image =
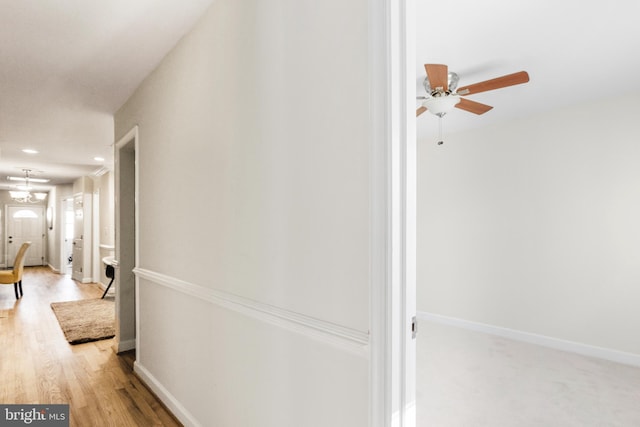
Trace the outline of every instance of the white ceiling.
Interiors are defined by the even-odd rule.
[[[555,109],[573,104],[592,101],[622,93],[640,93],[640,26],[637,18],[640,14],[640,2],[628,0],[611,0],[604,2],[592,0],[462,0],[432,1],[416,0],[416,81],[419,95],[425,94],[422,82],[425,76],[424,63],[445,63],[460,76],[459,87],[522,70],[529,72],[530,83],[473,95],[467,98],[495,107],[483,115],[477,115],[456,109],[443,118],[443,134],[456,132]],[[417,120],[418,139],[437,140],[438,117],[425,112]]]
[[[52,179],[51,184],[70,182],[78,176],[89,174],[112,162],[113,114],[179,39],[190,28],[213,0],[75,0],[53,1],[31,0],[0,0],[0,189],[8,189],[7,175],[21,175],[23,167],[34,170],[36,175]],[[496,107],[480,116],[456,109],[443,120],[445,134],[511,119],[619,93],[640,92],[640,27],[636,23],[640,10],[640,2],[628,0],[610,0],[604,3],[591,0],[460,0],[434,1],[416,0],[416,82],[419,94],[423,94],[424,63],[444,63],[460,75],[461,86],[522,70],[529,71],[531,81],[527,84],[474,95],[468,98]],[[436,138],[438,118],[426,112],[417,119],[418,138]],[[23,154],[23,147],[41,151],[36,155]],[[105,157],[105,162],[93,160],[95,156]]]
[[[193,26],[212,0],[68,0],[54,1],[32,0],[0,0],[0,189],[9,189],[6,175],[23,175],[22,168],[34,169],[34,175],[53,179],[49,184],[69,183],[76,177],[89,174],[112,162],[113,115],[141,82],[183,35]],[[29,155],[22,152],[24,148],[37,149],[39,154]],[[93,160],[97,156],[105,158],[105,162]]]

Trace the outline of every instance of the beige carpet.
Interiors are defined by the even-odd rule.
[[[416,409],[418,427],[513,427],[640,427],[640,368],[571,353],[452,326],[421,320],[417,343]]]
[[[65,337],[69,343],[76,344],[110,338],[115,335],[115,310],[113,301],[100,299],[88,299],[75,301],[50,303],[52,308],[64,333]]]

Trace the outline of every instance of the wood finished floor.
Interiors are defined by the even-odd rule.
[[[101,298],[102,291],[97,284],[80,284],[65,276],[56,274],[46,267],[25,268],[23,279],[24,296],[16,302],[12,286],[0,285],[0,404],[70,404],[70,426],[181,426],[132,372],[135,355],[134,351],[118,355],[112,350],[113,339],[97,341],[73,346],[67,343],[50,306],[51,302],[96,298]]]

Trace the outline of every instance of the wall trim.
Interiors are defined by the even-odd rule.
[[[200,427],[201,425],[193,415],[164,387],[142,364],[135,360],[134,365],[134,371],[143,382],[159,399],[181,423],[188,427]]]
[[[597,358],[637,367],[640,367],[640,355],[607,348],[599,347],[572,341],[501,327],[422,311],[418,311],[418,316],[419,319],[448,325],[464,329],[476,331],[524,342],[530,343],[555,349],[579,354],[585,356]]]
[[[52,272],[58,274],[62,273],[59,271],[61,270],[56,269],[54,266],[49,263],[47,265]],[[5,267],[2,265],[0,265],[0,267]]]
[[[415,67],[414,0],[395,1],[382,0],[369,3],[369,38],[370,135],[371,158],[370,163],[370,261],[370,326],[371,330],[369,384],[369,427],[415,427],[417,423],[415,411],[415,344],[410,331],[411,319],[415,314],[416,283],[415,279],[416,259],[415,234],[415,196],[416,192],[415,159],[416,142],[415,133]]]
[[[368,357],[369,333],[364,332],[318,319],[299,313],[210,288],[191,283],[156,272],[136,267],[133,271],[137,277],[182,293],[217,305],[224,308],[235,311],[261,321],[275,325],[336,346],[342,349],[364,357]]]

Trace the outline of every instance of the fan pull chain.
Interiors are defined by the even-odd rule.
[[[444,142],[442,138],[442,116],[439,116],[439,125],[438,140],[437,144],[441,146]]]

